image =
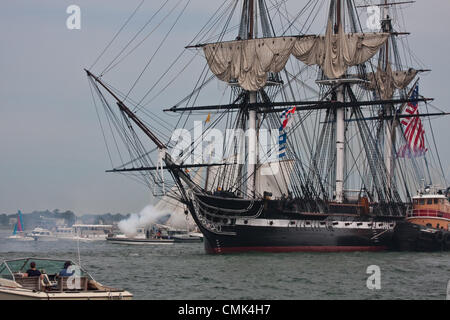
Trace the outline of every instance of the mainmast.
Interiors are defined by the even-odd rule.
[[[336,110],[336,198],[336,202],[341,203],[344,201],[344,179],[345,157],[345,107],[338,107]],[[336,34],[338,33],[342,23],[341,19],[341,0],[337,0],[336,21],[334,32]],[[338,86],[336,90],[336,97],[338,102],[345,102],[344,93],[344,88],[342,84],[338,82]]]
[[[249,114],[248,123],[248,151],[247,174],[247,196],[252,199],[255,195],[256,175],[256,168],[258,157],[257,153],[258,149],[257,132],[258,132],[257,123],[257,111],[254,109],[250,109],[248,113]],[[246,0],[244,2],[248,2],[248,13],[249,29],[248,39],[254,39],[254,23],[255,4],[254,0]],[[257,103],[257,91],[249,91],[249,103],[252,104]]]

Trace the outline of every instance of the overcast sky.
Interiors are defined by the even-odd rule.
[[[12,213],[20,209],[25,212],[48,209],[74,210],[77,214],[116,212],[137,212],[151,202],[150,190],[125,177],[104,173],[110,166],[102,136],[98,123],[83,68],[89,67],[140,1],[96,0],[1,0],[0,5],[0,99],[0,213]],[[449,112],[450,91],[447,84],[450,73],[449,57],[450,2],[439,0],[419,0],[416,4],[406,9],[406,24],[411,34],[409,43],[416,56],[434,72],[421,79],[421,94],[436,98],[435,104]],[[182,47],[190,41],[223,0],[192,0],[184,17],[182,30],[177,29],[174,37],[176,45]],[[446,174],[450,172],[449,118],[441,118],[435,121],[436,134]],[[81,30],[67,30],[66,25],[66,8],[73,3],[81,7]],[[162,1],[152,0],[147,4],[140,18],[149,17]],[[143,61],[137,61],[135,70],[128,71],[136,78],[136,71],[144,65]],[[125,32],[125,38],[136,32],[137,28]],[[167,96],[168,105],[174,102]]]

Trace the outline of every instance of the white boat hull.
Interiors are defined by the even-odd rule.
[[[131,238],[125,239],[121,238],[117,239],[113,239],[109,238],[106,240],[111,243],[119,244],[132,245],[169,245],[174,244],[175,240],[157,240],[137,239],[129,239]]]
[[[10,240],[23,241],[34,241],[34,238],[26,236],[11,236],[7,238]]]
[[[54,236],[31,236],[33,237],[35,241],[57,241],[58,239]]]
[[[130,292],[126,291],[114,292],[103,291],[95,292],[90,291],[72,292],[51,293],[41,292],[34,292],[30,290],[19,288],[10,288],[0,287],[0,300],[130,300],[134,297]]]

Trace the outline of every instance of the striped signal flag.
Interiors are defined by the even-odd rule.
[[[279,158],[281,159],[285,157],[286,157],[286,153],[287,135],[286,131],[285,131],[288,126],[289,121],[291,117],[295,114],[296,108],[297,107],[293,107],[285,110],[281,113],[280,118],[282,124],[281,125],[279,129]]]

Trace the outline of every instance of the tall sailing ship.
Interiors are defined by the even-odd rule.
[[[127,95],[104,81],[104,71],[98,76],[91,69],[86,71],[93,92],[105,109],[109,127],[117,130],[113,143],[121,139],[129,155],[129,161],[122,160],[111,172],[131,174],[148,184],[154,192],[173,197],[184,205],[186,214],[190,214],[204,236],[205,249],[209,253],[221,253],[251,251],[289,252],[296,251],[376,251],[389,249],[397,223],[404,220],[411,206],[413,194],[423,180],[435,180],[429,168],[440,161],[437,152],[432,161],[426,157],[432,152],[426,148],[423,118],[446,114],[441,111],[434,113],[418,111],[419,103],[430,104],[432,100],[419,95],[417,75],[426,69],[404,68],[398,42],[409,34],[394,29],[391,12],[403,3],[381,2],[370,4],[381,12],[378,29],[367,32],[362,27],[359,11],[368,4],[357,7],[353,0],[305,1],[305,6],[295,15],[281,4],[271,6],[264,0],[226,0],[194,40],[183,50],[206,58],[206,65],[190,94],[172,107],[165,109],[166,113],[178,115],[177,126],[169,129],[169,136],[160,133],[170,125],[142,103],[158,82],[138,101],[130,98],[130,93],[153,61],[153,55]],[[216,96],[217,104],[199,105],[201,93],[216,79],[225,84],[222,96]],[[324,34],[309,34],[309,30],[321,16],[326,17]],[[117,60],[126,59],[136,47],[127,52],[126,48],[134,42],[135,36],[105,70],[110,70]],[[205,167],[204,182],[194,181],[190,172]],[[196,122],[190,132],[186,127],[198,115],[207,116],[206,121]],[[224,132],[225,143],[216,142],[218,128]],[[272,15],[287,20],[277,27]],[[170,135],[174,129],[186,130],[174,138]],[[192,131],[195,141],[181,142]],[[147,148],[144,141],[149,139],[157,148]],[[171,72],[176,59],[159,80]],[[223,103],[224,94],[229,93],[229,103]],[[437,175],[445,184],[444,173]],[[186,8],[175,19],[174,26]],[[233,19],[238,20],[238,25],[232,26]]]

